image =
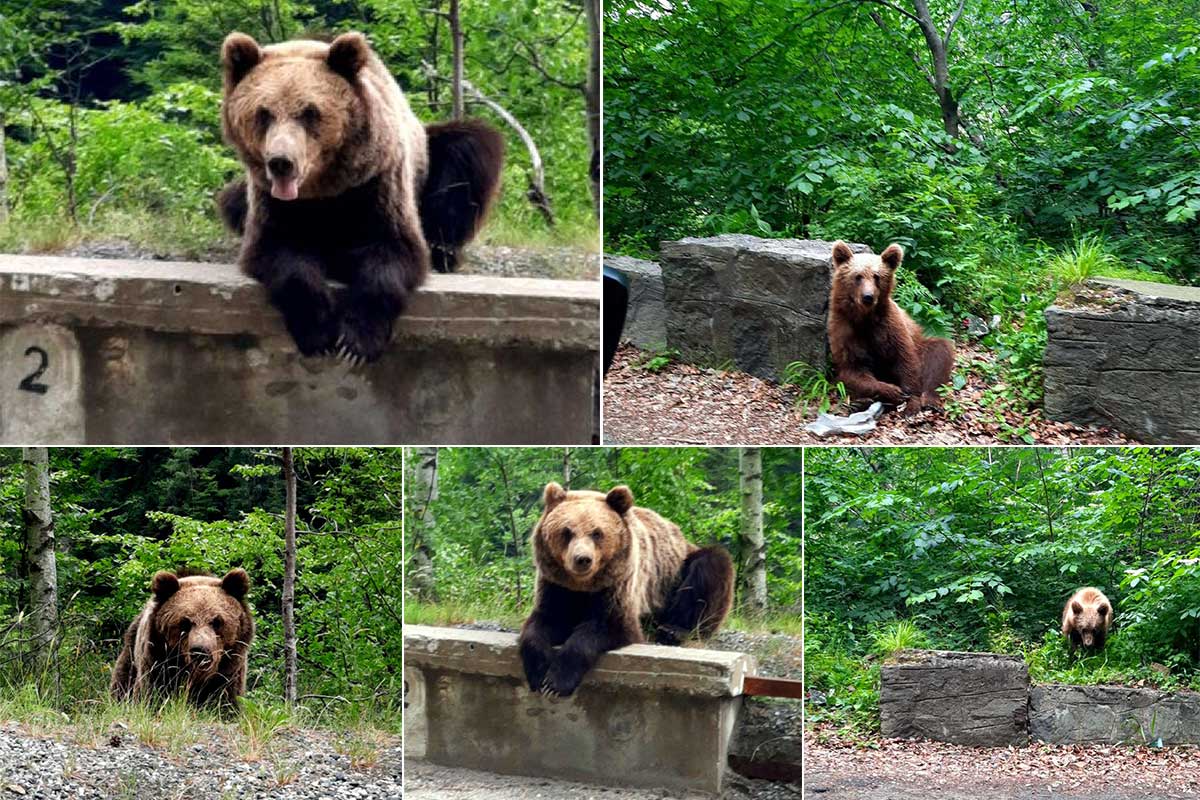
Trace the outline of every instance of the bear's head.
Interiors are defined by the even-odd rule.
[[[329,43],[299,40],[263,47],[249,36],[235,31],[225,39],[222,49],[224,96],[222,107],[223,130],[226,141],[237,150],[254,183],[278,200],[330,196],[361,180],[361,171],[370,115],[366,105],[367,93],[358,75],[374,57],[364,36],[355,32],[342,34]],[[354,154],[353,164],[347,162],[347,154]]]
[[[1091,649],[1099,649],[1105,645],[1108,629],[1111,622],[1111,608],[1105,596],[1094,590],[1092,593],[1082,593],[1070,602],[1073,627],[1083,647]]]
[[[245,598],[249,588],[249,576],[243,568],[230,570],[224,577],[199,576],[179,577],[174,573],[162,571],[155,574],[151,587],[155,604],[152,637],[167,654],[176,658],[193,683],[199,683],[216,674],[224,662],[232,658],[243,657],[253,632],[253,624]]]
[[[627,518],[634,505],[632,492],[625,486],[619,486],[606,493],[587,491],[568,491],[552,481],[545,488],[543,494],[543,513],[533,532],[532,544],[540,575],[573,591],[594,592],[613,586],[628,565],[631,540]]]
[[[854,253],[848,244],[840,240],[834,243],[832,251],[834,294],[841,298],[845,310],[860,315],[871,313],[890,298],[893,289],[895,273],[902,262],[904,253],[900,244],[891,244],[879,255],[867,253]]]

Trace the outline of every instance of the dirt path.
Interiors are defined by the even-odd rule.
[[[1046,421],[1036,411],[1024,417],[1011,413],[999,418],[980,401],[989,386],[979,370],[972,369],[967,385],[953,395],[963,414],[954,420],[935,412],[924,412],[909,419],[887,412],[874,432],[861,436],[816,437],[803,428],[818,415],[815,408],[806,413],[796,405],[797,391],[738,371],[708,369],[675,362],[656,373],[636,365],[646,356],[627,344],[619,350],[604,383],[604,438],[606,444],[689,444],[898,445],[1081,444],[1130,444],[1130,440],[1115,432]],[[960,347],[959,361],[985,362],[993,357],[988,353]],[[1013,432],[1027,429],[1029,438],[1025,440]]]
[[[886,740],[863,746],[859,743],[840,740],[833,735],[808,732],[805,736],[805,798],[812,800],[1087,800],[1170,800],[1200,797],[1200,748],[1153,749],[1138,747],[1032,745],[1026,748],[971,748],[938,743]]]
[[[33,799],[120,800],[244,800],[388,800],[401,797],[401,744],[398,736],[369,742],[341,740],[331,731],[285,729],[278,732],[259,751],[250,752],[224,729],[213,725],[189,740],[156,747],[147,746],[119,724],[106,731],[74,731],[58,728],[54,737],[37,734],[18,724],[0,722],[0,798],[7,800]]]

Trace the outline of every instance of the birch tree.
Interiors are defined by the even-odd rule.
[[[22,457],[24,476],[24,505],[23,512],[28,570],[30,634],[30,651],[34,661],[45,661],[51,653],[58,625],[58,603],[56,557],[56,539],[50,502],[48,453],[47,448],[23,448]]]
[[[763,520],[762,473],[761,449],[757,448],[741,448],[739,456],[739,469],[741,504],[741,546],[742,560],[743,604],[748,614],[759,615],[765,612],[767,604],[766,566]]]
[[[284,683],[285,701],[290,705],[295,705],[297,697],[297,641],[294,611],[296,571],[296,480],[292,448],[286,446],[283,450],[283,469],[285,481],[285,556],[282,598],[282,615],[285,661],[285,679]]]
[[[418,598],[436,600],[436,586],[434,576],[430,541],[436,526],[434,513],[431,507],[438,497],[438,449],[434,447],[412,449],[406,454],[412,458],[411,476],[413,487],[410,494],[411,502],[408,508],[411,513],[406,514],[406,524],[413,526],[410,541],[413,547],[412,561],[406,577],[408,583]]]

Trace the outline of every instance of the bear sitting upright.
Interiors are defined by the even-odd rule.
[[[503,160],[503,138],[480,121],[451,122],[425,128],[413,113],[403,93],[361,33],[344,33],[331,42],[293,41],[262,47],[250,36],[234,32],[223,42],[222,132],[245,166],[246,176],[219,193],[218,204],[226,224],[244,236],[239,259],[241,269],[264,284],[302,355],[335,353],[356,363],[378,360],[390,340],[393,322],[432,264],[445,272],[454,266],[459,248],[474,235],[495,196]],[[340,302],[326,282],[327,277],[349,284]]]
[[[836,241],[832,249],[833,275],[829,304],[828,337],[837,378],[853,399],[876,399],[896,407],[907,399],[904,413],[909,416],[925,408],[941,408],[942,401],[935,389],[949,381],[954,367],[954,347],[950,340],[926,337],[921,329],[892,299],[895,274],[903,259],[903,249],[897,244],[890,244],[880,255],[856,254],[843,241]]]
[[[630,488],[620,485],[606,494],[593,491],[568,491],[553,481],[543,489],[544,510],[531,538],[537,572],[534,608],[522,628],[518,644],[530,690],[558,696],[570,696],[603,652],[644,641],[642,626],[644,618],[654,622],[658,643],[675,644],[693,632],[707,638],[717,630],[729,612],[733,600],[734,572],[731,556],[721,547],[700,548],[686,541],[678,527],[651,510],[635,506]]]
[[[244,569],[230,570],[223,578],[207,576],[177,577],[174,573],[162,571],[155,574],[151,586],[152,596],[127,629],[111,681],[111,693],[116,700],[171,696],[185,689],[187,699],[195,705],[214,703],[233,707],[245,690],[247,656],[254,633],[254,624],[246,598],[249,588],[249,577]]]

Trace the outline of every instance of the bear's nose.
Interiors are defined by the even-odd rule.
[[[190,648],[190,654],[193,659],[200,661],[206,661],[211,660],[211,653],[207,648],[195,646]]]
[[[862,296],[862,302],[866,305],[872,305],[874,302],[874,295],[870,293],[864,293]]]
[[[291,159],[281,156],[277,156],[269,159],[267,163],[268,168],[274,177],[283,178],[290,177],[294,170],[294,164]]]
[[[579,555],[574,558],[574,563],[577,569],[584,570],[591,567],[593,560],[591,556],[587,555]]]

